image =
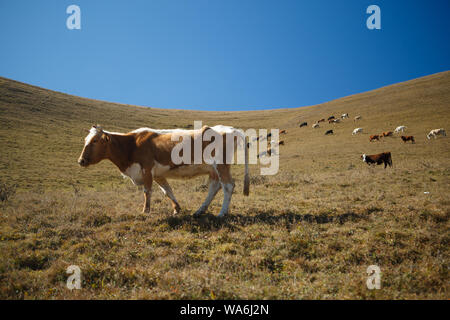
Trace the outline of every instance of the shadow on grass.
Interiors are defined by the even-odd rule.
[[[189,228],[193,231],[205,231],[216,230],[222,228],[227,228],[232,231],[241,229],[239,227],[257,224],[284,226],[289,229],[294,225],[301,222],[318,224],[333,223],[343,224],[349,221],[355,222],[368,219],[367,215],[350,212],[339,214],[333,213],[307,214],[291,212],[277,213],[269,210],[267,211],[261,211],[254,215],[238,213],[230,214],[223,218],[220,218],[212,214],[207,213],[195,218],[192,214],[186,214],[178,216],[174,216],[161,219],[157,222],[158,224],[165,223],[172,229],[185,228]]]

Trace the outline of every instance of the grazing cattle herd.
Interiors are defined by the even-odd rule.
[[[134,184],[144,186],[144,212],[150,212],[150,203],[152,183],[156,182],[172,204],[174,214],[180,212],[180,207],[166,178],[189,178],[201,175],[209,175],[209,189],[207,197],[194,216],[204,213],[221,187],[224,192],[224,200],[218,217],[222,217],[227,214],[234,188],[234,181],[231,176],[230,167],[224,159],[223,164],[216,164],[215,160],[212,164],[203,162],[199,165],[193,158],[190,165],[173,163],[172,152],[179,140],[177,139],[172,140],[172,136],[176,134],[190,135],[194,144],[197,137],[202,136],[208,131],[223,137],[231,134],[237,142],[235,148],[239,144],[238,139],[245,143],[247,139],[242,131],[228,126],[217,125],[213,127],[205,126],[197,130],[187,130],[177,129],[159,130],[147,128],[142,128],[126,133],[117,133],[105,131],[99,126],[93,126],[86,137],[84,147],[78,160],[79,166],[86,167],[107,159],[116,165],[122,174],[131,179]],[[384,164],[385,169],[388,165],[392,168],[392,157],[390,151],[371,155],[363,154],[360,158],[369,165],[377,165]],[[247,141],[245,151],[244,195],[249,195],[249,148],[252,144]],[[394,131],[387,131],[369,136],[369,142],[378,141],[382,138],[391,137],[392,140],[395,133],[404,132],[407,127],[402,125],[397,127]],[[275,146],[286,145],[284,140],[275,141],[270,139],[267,150],[257,155],[258,158],[264,154],[271,155],[277,150]],[[439,136],[446,136],[446,131],[442,128],[432,130],[426,135],[427,139]],[[341,119],[348,119],[349,115],[345,112],[339,120],[333,116],[327,117],[330,124],[340,123]],[[415,138],[411,135],[402,135],[401,140],[405,143],[415,144]],[[228,150],[225,142],[222,148],[223,156],[227,157],[230,152],[234,154],[236,150]],[[363,134],[363,127],[353,129],[352,135]],[[208,147],[209,143],[201,142],[200,146],[203,152]],[[319,127],[319,122],[325,122],[324,117],[312,125],[314,129]],[[325,131],[325,135],[334,135],[334,131],[330,129]],[[272,132],[260,138],[269,140],[272,136]],[[307,127],[307,121],[299,123],[299,127]],[[363,118],[359,115],[354,118],[354,122]],[[287,134],[287,130],[280,130],[280,134]],[[252,140],[260,141],[259,136]]]
[[[392,160],[390,152],[386,152],[378,154],[372,155],[362,154],[361,159],[368,164],[376,164],[378,165],[384,163],[386,169],[387,165],[392,166]],[[399,133],[405,131],[407,127],[403,125],[396,127],[394,131],[385,131],[380,134],[369,135],[369,142],[379,141],[383,138],[389,137],[393,138],[395,133]],[[431,130],[427,135],[427,139],[431,139],[431,137],[437,138],[438,135],[446,136],[446,132],[443,128]],[[341,119],[339,119],[332,115],[327,119],[329,124],[333,124],[340,123],[341,120],[342,119],[348,119],[349,117],[348,113],[341,114]],[[409,140],[413,144],[415,144],[415,139],[413,135],[406,136],[402,135],[401,140],[406,144]],[[363,128],[359,127],[360,128],[356,128],[352,131],[352,135],[356,135],[359,133],[363,133]],[[319,122],[325,122],[325,118],[322,118],[312,125],[313,129],[319,128]],[[331,129],[325,131],[325,135],[334,135],[334,131]],[[358,115],[354,117],[354,122],[362,119],[362,115]]]

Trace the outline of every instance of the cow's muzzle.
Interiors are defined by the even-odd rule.
[[[79,158],[81,159],[78,159],[78,164],[83,167],[87,167],[89,163],[88,162],[86,159],[82,158]]]

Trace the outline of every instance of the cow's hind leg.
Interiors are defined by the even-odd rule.
[[[210,204],[219,190],[220,189],[220,185],[219,178],[216,173],[211,173],[210,177],[209,178],[209,187],[208,194],[204,202],[200,207],[194,214],[194,216],[197,216],[206,212]]]
[[[218,216],[220,217],[224,217],[228,212],[229,206],[231,199],[234,187],[234,182],[231,175],[230,169],[230,165],[224,164],[220,164],[216,166],[215,167],[215,168],[219,177],[219,180],[221,185],[224,192],[224,198],[221,210]]]
[[[153,179],[157,182],[160,187],[162,191],[170,200],[172,204],[174,214],[178,214],[179,213],[181,209],[179,204],[176,199],[170,186],[166,179],[162,177],[156,177]]]

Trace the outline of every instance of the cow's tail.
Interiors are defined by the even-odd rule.
[[[246,136],[244,136],[245,160],[245,166],[244,179],[244,183],[243,194],[246,196],[250,195],[249,194],[250,180],[249,175],[249,148],[248,137]]]

